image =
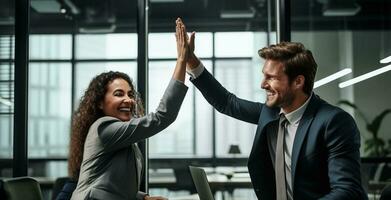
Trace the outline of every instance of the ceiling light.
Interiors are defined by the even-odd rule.
[[[352,69],[350,68],[346,68],[333,74],[322,79],[315,82],[314,85],[314,89],[318,87],[326,84],[337,79],[346,75],[352,72]]]
[[[150,0],[151,3],[175,3],[184,2],[184,0]]]
[[[356,3],[356,0],[326,0],[325,2],[324,0],[323,11],[323,16],[332,16],[330,17],[337,16],[353,16],[357,14],[361,9],[361,6]]]
[[[389,56],[385,58],[381,60],[380,59],[380,63],[381,63],[385,64],[391,62],[391,56]]]
[[[339,84],[339,88],[343,88],[354,84],[370,78],[378,75],[388,71],[391,70],[391,65],[387,65],[387,66],[380,68],[376,70],[370,72],[357,77],[341,83]]]
[[[64,14],[67,12],[66,8],[62,7],[61,7],[60,11],[63,15]]]
[[[222,8],[220,12],[220,17],[223,18],[253,18],[255,15],[255,8],[250,5],[248,0],[243,1],[233,0],[223,0],[222,3]]]
[[[113,33],[115,31],[116,27],[116,25],[115,24],[111,24],[107,23],[108,24],[91,25],[87,25],[80,27],[79,28],[79,32],[82,33],[92,34],[103,33]]]
[[[223,18],[253,18],[255,16],[255,12],[251,10],[235,11],[228,11],[224,10],[226,11],[221,11],[220,17]]]
[[[30,4],[32,8],[36,11],[40,13],[59,13],[61,5],[60,4],[58,1],[50,0],[31,0]]]

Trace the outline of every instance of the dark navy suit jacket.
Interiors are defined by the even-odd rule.
[[[314,94],[313,94],[298,127],[294,141],[291,160],[291,167],[294,199],[301,200],[319,199],[328,200],[355,200],[368,199],[361,185],[360,166],[360,135],[354,120],[349,114],[338,108],[327,103]],[[263,200],[275,200],[275,174],[267,142],[267,130],[273,123],[277,123],[280,108],[271,108],[261,103],[244,100],[229,92],[205,69],[199,77],[191,80],[210,104],[220,112],[240,120],[258,125],[252,149],[249,157],[248,166],[250,176],[257,198]]]

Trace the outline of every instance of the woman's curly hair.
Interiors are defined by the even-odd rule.
[[[134,92],[134,88],[135,89],[131,79],[127,74],[121,72],[117,72],[109,71],[100,74],[93,78],[84,94],[81,98],[80,103],[78,108],[73,115],[71,133],[70,145],[69,152],[68,169],[70,177],[74,179],[74,180],[78,180],[81,165],[83,157],[83,152],[85,140],[87,136],[90,126],[99,118],[104,116],[103,111],[99,107],[100,103],[104,100],[104,97],[107,91],[107,87],[109,83],[118,78],[123,79],[128,82],[129,85]],[[135,117],[143,116],[144,112],[142,102],[140,98],[136,94],[136,103],[135,110],[132,111]]]

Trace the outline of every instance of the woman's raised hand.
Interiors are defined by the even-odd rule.
[[[186,55],[187,68],[189,69],[193,69],[199,66],[200,62],[196,55],[194,54],[195,46],[195,32],[192,32],[190,35],[190,39],[186,33],[186,29],[185,26],[183,22],[179,17],[176,21],[177,29],[176,28],[177,42],[177,49],[179,49],[178,43],[178,39],[179,39],[178,35],[178,31],[180,31],[181,27],[183,27],[187,43],[188,49],[188,55]],[[179,50],[178,51],[178,59],[180,58],[179,55]]]
[[[189,57],[190,57],[189,45],[187,40],[188,36],[187,35],[185,26],[180,18],[177,18],[176,23],[176,30],[175,37],[176,35],[177,55],[177,60],[173,75],[173,79],[180,80],[178,81],[184,82],[185,78],[186,68],[186,62],[187,62]]]
[[[187,32],[186,33],[186,28],[181,19],[182,18],[177,18],[176,23],[176,33],[177,53],[178,54],[177,57],[178,61],[182,61],[186,62],[189,56],[190,52],[189,48]]]

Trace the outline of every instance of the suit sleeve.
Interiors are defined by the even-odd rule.
[[[188,88],[181,82],[176,80],[172,79],[167,87],[158,107],[155,112],[152,112],[141,118],[134,118],[127,122],[123,122],[115,118],[109,117],[104,117],[111,119],[104,122],[98,127],[98,131],[99,137],[105,148],[113,149],[117,149],[129,146],[129,144],[138,142],[146,138],[150,137],[166,128],[175,121]]]
[[[360,154],[359,150],[360,146],[360,136],[356,125],[352,117],[347,112],[339,112],[328,122],[325,135],[326,146],[328,153],[328,173],[331,192],[320,199],[325,200],[343,200],[350,199],[355,200],[368,199],[361,185],[360,160]]]
[[[207,101],[217,110],[222,113],[240,120],[255,124],[258,123],[263,104],[255,102],[248,101],[237,97],[233,94],[227,91],[205,68],[201,75],[195,79],[189,79],[197,88],[202,94]]]

